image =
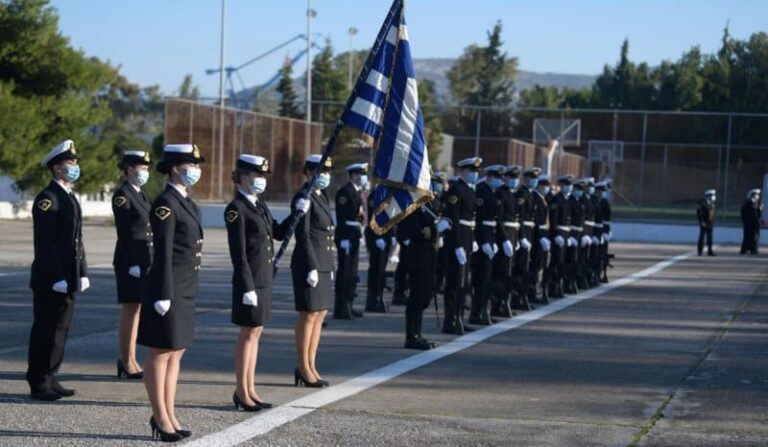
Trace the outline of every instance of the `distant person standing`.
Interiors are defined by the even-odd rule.
[[[704,196],[699,203],[697,210],[697,214],[700,230],[697,248],[698,255],[701,256],[703,252],[704,242],[705,236],[709,256],[716,256],[712,249],[713,239],[713,230],[716,219],[716,192],[713,188],[705,191]]]
[[[761,189],[753,189],[747,194],[747,198],[742,205],[741,210],[741,216],[743,227],[743,240],[741,246],[740,254],[748,254],[758,255],[759,236],[763,206],[760,201]]]
[[[79,159],[72,140],[66,140],[53,148],[43,159],[41,165],[50,170],[53,178],[47,187],[35,197],[33,210],[34,258],[31,271],[30,286],[33,292],[33,322],[30,333],[27,378],[33,400],[52,401],[75,395],[75,390],[63,388],[55,376],[63,360],[65,344],[75,304],[75,293],[85,291],[90,285],[87,275],[87,266],[82,236],[82,214],[80,205],[72,190],[72,184],[80,177]]]
[[[335,300],[333,318],[338,319],[350,319],[354,316],[363,317],[362,313],[354,309],[352,304],[354,300],[359,279],[358,274],[360,240],[362,234],[363,209],[359,193],[367,186],[368,180],[367,172],[368,168],[368,163],[354,163],[346,167],[349,179],[337,192],[335,198],[335,214],[336,218],[335,239],[337,250],[338,267],[334,286]]]

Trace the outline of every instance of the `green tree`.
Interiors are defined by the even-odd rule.
[[[280,102],[279,115],[292,118],[301,118],[301,113],[296,104],[297,96],[293,86],[292,69],[290,63],[286,63],[281,70],[282,77],[275,90],[280,94]]]
[[[430,80],[423,79],[418,81],[418,92],[419,100],[424,120],[428,154],[430,162],[434,163],[439,155],[441,146],[443,142],[443,132],[441,114],[441,109],[436,100],[436,94],[434,82]]]
[[[629,43],[626,38],[621,46],[620,60],[614,68],[606,65],[601,75],[597,78],[593,87],[593,106],[622,109],[647,109],[652,107],[652,97],[656,87],[649,66],[645,63],[636,64],[629,60]]]
[[[348,93],[346,87],[346,75],[339,70],[338,66],[334,64],[333,49],[329,40],[327,40],[324,49],[317,54],[313,60],[312,69],[312,101],[345,101]],[[321,121],[326,124],[331,124],[339,118],[344,106],[332,106],[320,104],[313,104],[313,120],[317,121]]]
[[[193,79],[191,74],[186,74],[178,90],[178,97],[187,99],[196,100],[199,98],[199,90],[198,86],[193,84]]]

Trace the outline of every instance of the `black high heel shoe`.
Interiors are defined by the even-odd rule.
[[[142,372],[133,373],[129,373],[125,367],[121,359],[117,359],[117,377],[123,379],[121,378],[128,379],[143,379],[144,376]]]
[[[321,381],[311,382],[307,381],[301,374],[297,366],[294,372],[294,385],[297,387],[303,386],[313,388],[321,388],[325,386]]]
[[[234,393],[232,398],[236,409],[241,409],[247,412],[256,412],[262,410],[262,407],[257,404],[252,406],[245,403],[238,397],[236,393]]]
[[[252,398],[256,404],[256,405],[261,407],[263,409],[270,409],[274,407],[274,406],[272,403],[259,401],[255,399]]]
[[[178,433],[182,438],[182,439],[191,437],[192,433],[191,430],[185,429],[180,429],[176,430],[177,435]]]
[[[324,379],[318,379],[318,382],[322,384],[323,387],[327,387],[330,386],[330,382]]]
[[[159,426],[153,416],[149,420],[153,439],[159,439],[163,442],[176,442],[182,439],[182,435],[176,431],[172,432],[164,432]]]

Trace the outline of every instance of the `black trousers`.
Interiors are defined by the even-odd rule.
[[[467,263],[463,266],[459,264],[457,259],[454,253],[452,253],[447,263],[447,267],[445,279],[445,291],[444,295],[445,315],[446,322],[450,322],[456,316],[463,320],[463,315],[465,303],[466,285],[468,282],[469,272],[473,256],[470,251],[467,255]]]
[[[406,312],[420,312],[426,309],[430,304],[433,298],[437,254],[432,244],[413,244],[409,247],[407,268],[407,272],[409,287],[409,295],[406,301]]]
[[[748,253],[753,254],[758,254],[759,227],[743,226],[743,239],[740,252],[742,254]]]
[[[337,301],[343,302],[347,302],[351,304],[354,298],[358,280],[359,239],[356,241],[351,241],[349,255],[343,248],[337,247],[337,255],[338,264],[334,287]]]
[[[706,236],[706,241],[708,252],[712,253],[713,233],[713,226],[705,227],[700,226],[700,232],[698,240],[697,249],[699,255],[703,253],[704,242]]]
[[[472,256],[472,272],[471,277],[472,281],[473,291],[471,302],[471,317],[477,317],[483,312],[487,310],[493,288],[492,287],[493,259],[489,258],[484,252],[480,251]]]
[[[53,385],[54,375],[62,364],[67,336],[75,306],[74,295],[55,292],[51,290],[33,290],[33,312],[34,318],[30,333],[30,337],[28,357],[28,368],[26,377],[32,392],[47,390]]]
[[[408,260],[405,254],[407,247],[401,243],[399,245],[399,258],[400,260],[396,268],[394,279],[393,302],[400,303],[404,302],[406,293],[408,286],[408,268],[407,264]]]
[[[367,285],[368,295],[379,297],[383,296],[383,294],[386,278],[386,269],[388,257],[388,246],[383,250],[379,250],[373,241],[369,244],[367,244],[367,248],[369,256],[369,268],[367,278]]]

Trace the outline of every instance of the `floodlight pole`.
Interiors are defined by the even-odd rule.
[[[221,0],[221,24],[220,47],[219,106],[219,135],[218,162],[219,166],[218,185],[218,193],[220,198],[223,193],[223,166],[224,144],[224,134],[225,128],[224,124],[225,108],[224,83],[225,69],[225,26],[226,0]]]
[[[310,141],[311,137],[311,128],[312,112],[311,108],[312,88],[312,77],[311,66],[312,62],[311,51],[312,47],[311,20],[317,13],[311,9],[311,0],[307,0],[307,12],[306,10],[307,28],[306,33],[307,39],[306,58],[307,58],[306,81],[306,110],[305,141],[305,151],[308,155],[311,151],[311,145]]]
[[[348,67],[348,83],[347,81],[348,90],[352,90],[353,61],[353,37],[358,33],[358,29],[354,27],[350,27],[348,30],[349,38],[349,44]]]

